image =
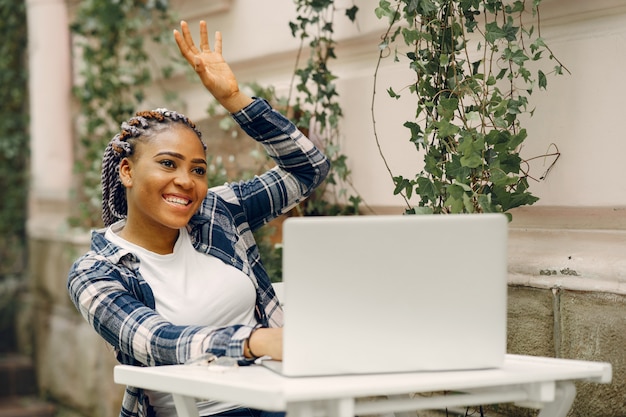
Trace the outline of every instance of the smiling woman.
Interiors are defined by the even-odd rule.
[[[282,360],[282,310],[260,258],[253,232],[271,220],[288,211],[305,198],[323,181],[329,170],[329,161],[293,124],[261,99],[254,99],[241,92],[233,73],[221,55],[221,36],[217,32],[214,50],[209,45],[206,26],[202,21],[200,49],[195,45],[184,21],[174,35],[183,57],[194,67],[204,85],[249,136],[261,144],[276,164],[274,168],[249,180],[226,184],[208,189],[206,147],[196,126],[184,115],[165,109],[141,112],[123,124],[104,151],[102,177],[104,230],[93,232],[90,251],[75,262],[70,271],[68,285],[70,295],[79,312],[115,350],[120,363],[146,366],[182,364],[207,354],[230,357],[244,365],[266,355]],[[168,394],[128,387],[120,416],[175,417],[173,398]],[[198,402],[199,415],[270,416],[265,411],[240,409],[238,405],[207,400]]]
[[[124,192],[126,205],[126,223],[119,235],[128,241],[160,254],[172,253],[178,234],[178,229],[185,227],[202,202],[207,192],[205,146],[201,139],[201,135],[187,118],[169,110],[158,110],[151,112],[144,112],[129,121],[120,134],[113,140],[108,152],[112,157],[105,161],[106,174],[103,178],[103,189],[114,194],[104,199],[104,211],[108,213],[104,224],[108,227],[113,219],[121,219],[120,209],[115,207],[115,203],[124,202]],[[124,140],[130,145],[128,151],[118,144]],[[119,170],[119,179],[109,174],[114,170]]]
[[[102,176],[103,192],[103,219],[106,227],[119,220],[125,219],[125,226],[119,233],[124,239],[160,254],[171,253],[178,236],[178,229],[185,226],[199,207],[207,192],[205,146],[202,141],[201,134],[189,119],[175,112],[163,109],[148,112],[139,112],[137,116],[122,124],[122,131],[115,136],[105,151]]]

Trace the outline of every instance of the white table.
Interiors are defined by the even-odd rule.
[[[511,403],[530,408],[542,408],[541,417],[565,417],[573,402],[576,392],[574,381],[585,380],[608,384],[612,378],[612,369],[609,363],[580,361],[516,355],[508,355],[502,368],[488,370],[406,373],[326,377],[286,378],[258,365],[237,368],[224,372],[216,372],[207,367],[182,365],[154,367],[137,367],[121,365],[115,367],[114,378],[116,383],[172,393],[179,417],[198,417],[194,398],[207,398],[238,403],[244,406],[272,411],[286,410],[290,416],[314,417],[321,415],[344,417],[359,415],[504,403]]]

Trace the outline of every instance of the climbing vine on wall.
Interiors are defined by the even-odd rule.
[[[79,209],[73,219],[76,226],[91,227],[100,224],[101,203],[100,168],[102,153],[107,143],[118,130],[120,122],[132,116],[144,99],[145,89],[154,77],[155,66],[151,63],[148,51],[149,43],[161,45],[165,36],[170,37],[173,25],[167,11],[168,4],[167,0],[146,1],[142,0],[83,0],[78,4],[74,21],[71,26],[75,42],[75,51],[78,55],[76,81],[74,92],[78,102],[80,114],[77,120],[77,127],[80,143],[76,165],[76,171],[81,177],[82,186],[77,188],[77,198]],[[166,65],[160,69],[162,76],[168,76],[172,69]]]
[[[28,97],[26,60],[27,44],[26,15],[25,2],[5,0],[0,0],[0,26],[3,37],[0,43],[0,115],[0,186],[3,196],[0,200],[0,276],[8,273],[19,272],[23,264],[26,236],[26,220],[27,212],[29,137],[28,132]]]
[[[339,11],[333,0],[295,0],[297,14],[296,21],[290,23],[292,36],[301,40],[300,53],[305,50],[304,46],[308,47],[309,55],[302,66],[297,64],[294,74],[294,82],[295,90],[288,99],[289,103],[293,103],[289,115],[301,129],[323,149],[331,162],[331,170],[326,181],[302,206],[305,215],[351,214],[358,213],[359,207],[363,202],[357,191],[353,187],[346,155],[341,152],[340,140],[341,136],[340,123],[343,113],[339,101],[335,81],[337,77],[331,70],[331,62],[337,58],[335,53],[336,43],[334,36],[334,20]],[[354,22],[359,8],[352,3],[352,7],[343,9],[343,15]]]
[[[414,81],[407,85],[395,85],[387,87],[387,94],[393,101],[403,95],[413,95],[415,117],[405,122],[408,140],[414,144],[418,161],[414,178],[395,175],[389,170],[395,186],[394,193],[404,197],[408,213],[506,212],[512,208],[533,203],[538,199],[529,192],[529,174],[519,153],[528,135],[521,122],[521,115],[533,116],[534,109],[529,104],[529,98],[535,89],[547,89],[548,74],[563,74],[566,69],[554,55],[541,36],[539,6],[541,1],[459,0],[381,1],[375,11],[378,17],[388,21],[388,29],[380,45],[380,59],[392,59],[405,67]],[[415,206],[409,200],[414,193],[420,199]]]

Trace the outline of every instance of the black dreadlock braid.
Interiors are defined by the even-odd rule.
[[[161,108],[151,111],[136,112],[136,116],[121,124],[121,131],[112,138],[103,154],[101,179],[102,183],[102,218],[106,227],[127,216],[127,206],[125,188],[121,182],[119,175],[119,163],[125,157],[133,155],[137,143],[148,139],[156,133],[175,124],[181,124],[193,130],[206,150],[206,145],[202,140],[202,134],[186,116],[170,110]]]

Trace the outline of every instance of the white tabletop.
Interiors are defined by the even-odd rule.
[[[556,383],[560,381],[588,380],[603,383],[611,382],[612,369],[609,363],[568,360],[527,356],[508,355],[502,368],[482,370],[334,376],[328,377],[283,377],[263,367],[255,365],[219,372],[209,367],[180,365],[153,367],[116,366],[114,373],[115,382],[122,384],[197,398],[210,398],[215,400],[241,403],[245,400],[245,406],[268,410],[285,410],[289,404],[311,401],[343,399],[385,395],[390,396],[424,392],[449,391],[468,391],[486,389],[515,390],[529,394],[521,401],[552,401]]]

